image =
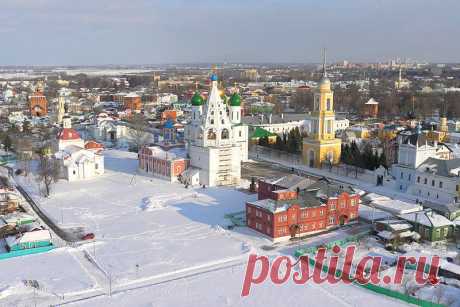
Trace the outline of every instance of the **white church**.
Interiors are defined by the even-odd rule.
[[[64,116],[62,120],[63,126],[57,137],[55,158],[60,161],[60,177],[69,181],[83,180],[92,178],[104,174],[104,157],[101,153],[103,146],[93,141],[86,142],[86,144],[77,131],[71,127],[71,121],[70,117]]]
[[[190,167],[186,172],[185,176],[198,176],[200,185],[210,186],[229,185],[239,184],[241,177],[241,162],[248,161],[248,126],[241,124],[241,98],[236,92],[227,100],[225,96],[219,91],[217,77],[214,73],[211,77],[211,87],[208,98],[206,102],[197,91],[192,98],[192,116],[191,121],[185,128],[185,137],[188,156],[190,160]]]

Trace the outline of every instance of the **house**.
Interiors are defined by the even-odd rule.
[[[2,216],[2,219],[5,223],[6,224],[18,226],[32,223],[36,221],[35,217],[26,213],[20,212],[14,212],[6,215]]]
[[[420,234],[421,238],[427,241],[440,241],[452,238],[454,233],[454,223],[445,217],[436,213],[432,210],[424,210],[419,212],[418,212],[399,215],[399,219],[400,218],[408,222],[414,226],[414,231]]]
[[[246,203],[246,222],[248,227],[271,238],[275,241],[283,240],[298,236],[320,232],[356,221],[358,217],[358,210],[360,197],[352,188],[321,181],[319,181],[303,189],[298,185],[294,190],[290,189],[275,190],[271,192],[270,198],[266,198],[251,202]]]
[[[262,199],[272,198],[273,192],[279,190],[305,190],[309,186],[316,182],[311,179],[303,177],[293,174],[288,175],[274,179],[262,179],[258,181],[258,200],[264,200]]]
[[[376,221],[374,227],[377,232],[377,236],[387,243],[393,244],[398,241],[400,242],[414,240],[419,238],[420,236],[419,234],[413,231],[413,226],[409,223],[402,220],[394,219],[389,219],[385,220]]]
[[[435,203],[430,201],[426,201],[423,203],[423,207],[427,209],[430,209],[452,221],[460,217],[460,203]]]
[[[31,249],[35,248],[48,246],[52,245],[50,232],[47,230],[39,230],[35,231],[22,233],[19,233],[15,235],[9,236],[5,238],[6,246],[8,252],[17,251],[27,249]]]
[[[147,146],[141,148],[139,151],[139,169],[146,173],[172,182],[176,182],[184,171],[189,167],[190,161],[186,156],[186,151],[182,148],[171,148],[169,151],[159,146]]]

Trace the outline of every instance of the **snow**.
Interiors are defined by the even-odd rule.
[[[59,296],[66,294],[77,293],[91,288],[96,284],[85,272],[74,257],[72,252],[65,248],[61,248],[47,253],[33,255],[14,258],[0,261],[1,272],[0,283],[0,306],[22,306],[26,305],[33,306],[32,301],[27,302],[26,296],[33,296],[33,289],[24,286],[24,280],[36,280],[40,287],[39,294],[46,296]]]
[[[245,266],[236,266],[229,268],[213,271],[204,275],[199,275],[158,285],[156,287],[117,293],[111,297],[103,297],[83,302],[78,302],[78,306],[110,306],[115,307],[134,306],[153,306],[157,307],[182,306],[251,306],[255,307],[276,306],[282,306],[299,307],[308,305],[317,306],[360,306],[365,302],[367,307],[384,306],[388,307],[399,306],[408,306],[403,303],[383,296],[379,296],[353,285],[339,284],[335,285],[323,284],[319,285],[309,282],[303,285],[296,285],[291,280],[283,285],[273,285],[269,276],[267,282],[257,285],[253,285],[249,296],[241,298],[241,286],[244,278]]]
[[[61,181],[54,186],[52,195],[49,199],[39,198],[40,206],[55,220],[61,222],[63,227],[81,225],[89,232],[94,232],[99,243],[94,249],[90,245],[87,250],[93,254],[99,266],[113,275],[115,285],[127,283],[135,279],[144,278],[188,268],[216,261],[237,259],[245,256],[249,250],[244,242],[222,228],[217,229],[215,225],[226,224],[224,214],[244,210],[246,200],[254,200],[256,195],[249,195],[230,188],[206,188],[186,189],[183,185],[170,183],[163,180],[135,173],[137,168],[137,154],[112,150],[105,152],[105,161],[106,173],[100,177],[84,181],[73,182]],[[39,197],[38,192],[32,181],[29,187],[35,198]]]
[[[409,203],[398,200],[392,199],[384,200],[386,199],[374,199],[371,203],[371,205],[375,206],[375,207],[384,211],[386,211],[393,214],[402,214],[415,212],[423,210],[423,207],[419,205]]]
[[[248,253],[266,254],[272,257],[278,255],[291,255],[299,246],[295,243],[276,244],[245,227],[227,228],[229,221],[224,218],[225,214],[244,211],[246,202],[255,201],[257,195],[245,193],[231,187],[209,188],[186,188],[182,185],[147,176],[137,172],[137,154],[116,150],[104,151],[105,159],[105,174],[89,180],[72,182],[60,181],[52,187],[51,198],[41,198],[35,179],[19,177],[18,181],[29,191],[45,212],[63,228],[82,226],[86,231],[95,233],[96,241],[77,247],[65,247],[46,253],[0,261],[0,305],[34,305],[34,292],[22,283],[23,279],[37,280],[47,291],[39,291],[37,300],[43,305],[48,305],[74,301],[73,306],[302,306],[311,302],[319,306],[360,306],[365,302],[367,306],[405,306],[405,304],[352,285],[339,284],[335,285],[309,283],[299,286],[290,281],[284,285],[273,285],[269,279],[264,283],[253,287],[248,297],[240,297]],[[346,237],[348,229],[352,232],[371,226],[359,224],[356,228],[346,228],[309,238],[307,244],[317,244]],[[375,253],[389,257],[394,256],[381,248],[364,249],[360,249],[360,256]],[[107,296],[110,279],[113,289],[113,296]]]
[[[454,224],[450,220],[443,216],[435,213],[431,211],[429,212],[425,211],[421,211],[423,212],[403,214],[399,216],[404,219],[409,221],[418,223],[428,227],[439,227],[452,225]]]

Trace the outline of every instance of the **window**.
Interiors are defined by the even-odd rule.
[[[95,164],[95,168],[97,171],[98,167],[98,164]]]
[[[321,209],[319,212],[321,217],[322,216],[324,215],[324,211]]]
[[[443,188],[443,182],[441,181],[439,181],[439,188]]]
[[[424,184],[427,184],[427,178],[424,178]]]
[[[242,132],[240,130],[239,132],[239,137],[243,136],[242,135]]]
[[[334,216],[330,216],[329,219],[329,225],[331,225],[335,224],[335,217]]]
[[[411,179],[411,174],[409,174],[408,177],[408,181],[412,180]]]
[[[271,221],[271,216],[267,214],[267,220],[270,221]]]
[[[262,212],[258,210],[256,210],[256,216],[258,217],[262,217]]]
[[[420,183],[420,176],[418,176],[417,179],[417,183]]]
[[[209,129],[208,132],[208,137],[206,137],[210,140],[215,140],[216,138],[216,134],[213,129]]]
[[[336,208],[336,207],[335,203],[331,203],[330,206],[330,210],[335,210]]]
[[[340,202],[340,208],[345,208],[345,201],[343,200],[341,201]]]
[[[223,120],[222,118],[221,123],[224,124],[224,119]]]
[[[278,217],[278,221],[281,222],[286,222],[287,220],[287,215],[282,215]]]
[[[403,172],[400,173],[400,178],[403,179]]]
[[[351,199],[350,202],[351,206],[355,206],[356,204],[356,199]]]
[[[435,180],[432,180],[432,186],[435,186]]]
[[[214,123],[214,119],[211,119],[210,122],[211,125],[215,124]]]
[[[302,211],[301,214],[301,218],[307,218],[308,216],[308,211]]]
[[[327,98],[326,107],[327,111],[330,111],[331,109],[331,99],[329,98]]]
[[[224,128],[222,131],[221,135],[221,139],[228,139],[229,137],[229,133],[228,129]]]

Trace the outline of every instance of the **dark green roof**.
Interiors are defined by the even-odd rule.
[[[198,91],[197,90],[191,99],[191,102],[192,106],[200,106],[204,104],[204,100]]]
[[[277,136],[277,134],[270,132],[262,128],[258,127],[257,126],[254,132],[251,137],[252,138],[259,138],[268,137]]]
[[[231,97],[230,100],[230,106],[241,106],[241,98],[238,93],[235,92]]]

